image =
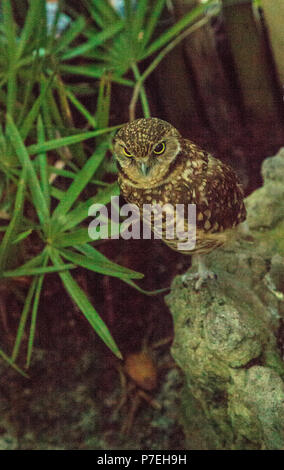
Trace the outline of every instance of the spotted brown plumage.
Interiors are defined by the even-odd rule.
[[[184,139],[176,129],[168,123],[156,118],[145,118],[136,120],[121,128],[115,137],[113,146],[119,170],[118,181],[123,196],[127,202],[136,204],[142,212],[143,204],[157,204],[162,205],[169,203],[173,205],[180,204],[196,204],[196,247],[189,254],[205,254],[224,244],[233,229],[246,218],[246,212],[243,200],[243,191],[235,173],[230,167],[200,148],[190,140]],[[177,249],[178,239],[172,240],[162,239],[173,249]]]

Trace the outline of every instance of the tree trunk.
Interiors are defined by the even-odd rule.
[[[234,61],[246,115],[247,123],[251,119],[269,123],[272,121],[279,121],[279,116],[277,98],[276,92],[272,75],[267,59],[264,38],[260,27],[258,28],[253,12],[252,5],[252,1],[243,2],[228,0],[223,0],[223,12],[225,20],[227,33]]]
[[[279,82],[284,86],[284,4],[283,0],[273,0],[273,2],[270,0],[262,0],[261,5],[264,12],[264,16],[265,20],[268,30],[271,46],[273,52],[278,74]]]

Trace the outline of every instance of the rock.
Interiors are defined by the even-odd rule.
[[[284,314],[284,255],[282,251],[284,219],[284,148],[275,156],[264,161],[262,169],[264,185],[247,198],[248,221],[254,241],[239,238],[223,248],[212,252],[207,258],[208,267],[218,275],[217,280],[210,280],[196,293],[193,282],[185,287],[180,276],[174,279],[171,291],[166,300],[174,318],[175,339],[172,348],[172,355],[185,374],[186,384],[183,395],[182,421],[187,439],[187,449],[284,449],[284,391],[283,386],[284,366],[278,346],[277,337]]]
[[[18,446],[18,442],[16,438],[15,437],[8,434],[4,434],[4,435],[0,437],[0,451],[7,450],[17,450]]]
[[[268,158],[263,162],[262,169],[262,174],[264,182],[263,186],[255,191],[247,198],[246,203],[248,214],[247,220],[251,229],[271,228],[278,222],[283,219],[283,211],[284,189],[283,180],[284,182],[284,148],[282,148],[276,156]]]
[[[262,166],[261,171],[264,182],[264,184],[268,183],[272,181],[283,183],[284,171],[284,147],[282,148],[281,148],[276,156],[270,157],[264,160]]]
[[[280,377],[270,368],[258,366],[254,366],[246,370],[241,370],[235,371],[232,375],[232,383],[228,389],[228,411],[233,427],[238,430],[238,435],[241,443],[242,437],[249,440],[257,445],[261,442],[262,448],[283,450],[284,396],[284,384]]]

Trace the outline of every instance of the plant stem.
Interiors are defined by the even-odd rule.
[[[150,117],[150,110],[148,101],[144,86],[143,85],[143,81],[141,81],[141,76],[138,67],[136,63],[133,63],[132,68],[136,82],[136,86],[135,84],[133,95],[130,104],[129,109],[129,113],[130,121],[133,121],[135,118],[135,111],[137,100],[140,93],[140,97],[144,115],[145,118]]]
[[[149,117],[150,113],[146,114],[143,104],[143,95],[147,100],[143,84],[146,79],[153,71],[168,53],[180,42],[187,36],[198,29],[205,25],[209,21],[207,17],[205,17],[188,28],[184,31],[167,45],[155,58],[141,76],[138,69],[135,63],[132,67],[135,77],[137,81],[135,86],[129,108],[130,121],[134,120],[135,116],[135,110],[139,94],[140,94],[142,104],[145,117]],[[149,111],[148,103],[147,101],[147,106]]]

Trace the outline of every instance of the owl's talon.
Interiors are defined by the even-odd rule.
[[[198,278],[199,277],[198,273],[189,273],[191,274],[186,273],[181,276],[181,280],[184,287],[188,287],[188,283]]]
[[[210,271],[205,271],[201,273],[197,273],[198,275],[198,279],[196,283],[195,284],[195,289],[196,291],[200,290],[200,289],[204,283],[205,282],[209,279],[210,280],[217,280],[217,276],[214,272]]]
[[[207,270],[205,271],[187,274],[182,275],[181,279],[184,287],[188,287],[188,282],[191,281],[196,280],[195,286],[194,287],[196,291],[200,290],[200,289],[205,282],[209,279],[210,280],[217,280],[218,276],[217,278],[217,274],[211,271]]]

